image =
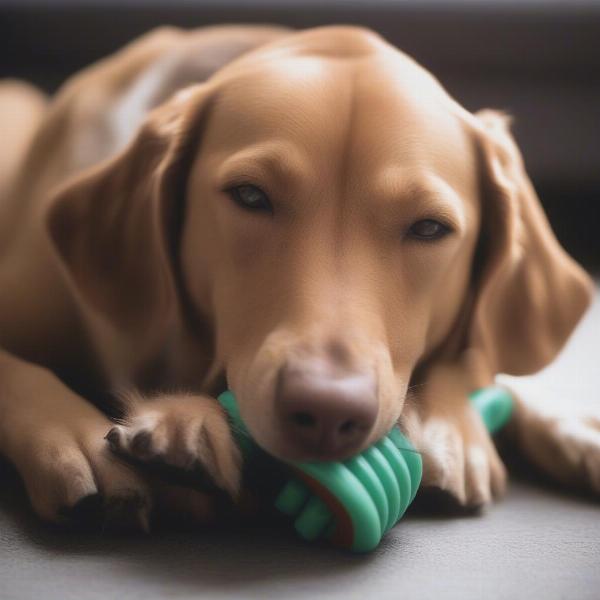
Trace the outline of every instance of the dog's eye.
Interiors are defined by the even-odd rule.
[[[264,191],[254,185],[246,184],[238,186],[232,188],[228,191],[232,198],[238,205],[247,210],[272,212],[272,206],[268,197]]]
[[[409,235],[414,238],[421,240],[435,240],[447,235],[450,231],[449,227],[433,219],[424,219],[414,223],[409,230]]]

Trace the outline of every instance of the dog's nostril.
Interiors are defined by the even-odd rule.
[[[297,412],[292,415],[292,419],[293,423],[301,427],[312,427],[316,424],[316,420],[314,416],[308,413],[304,412]]]
[[[332,364],[317,359],[294,366],[283,366],[277,384],[275,409],[281,424],[282,447],[286,444],[289,454],[299,460],[328,460],[351,455],[357,451],[373,427],[378,413],[378,402],[374,377],[367,373],[341,370],[339,364]]]
[[[355,421],[351,420],[346,420],[341,424],[339,428],[339,432],[343,434],[349,434],[353,432],[357,429],[357,424]]]

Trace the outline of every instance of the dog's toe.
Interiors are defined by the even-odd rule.
[[[219,489],[223,490],[233,497],[237,495],[240,483],[241,457],[230,431],[227,419],[215,400],[200,396],[177,395],[161,397],[133,406],[124,424],[115,426],[105,437],[111,450],[121,457],[152,470],[154,474],[169,480],[193,486],[195,479],[198,487],[208,491]],[[176,475],[175,470],[187,473]]]
[[[137,498],[131,503],[135,510],[131,511],[128,519],[121,519],[122,526],[128,528],[145,529],[147,525],[152,503],[149,489],[142,477],[130,467],[115,459],[102,442],[102,436],[83,434],[77,439],[65,434],[54,437],[48,435],[34,445],[28,453],[30,460],[27,469],[22,469],[26,486],[34,509],[44,520],[86,527],[106,527],[107,507],[123,498]]]
[[[506,486],[506,471],[487,432],[479,421],[479,417],[470,410],[466,410],[463,414],[454,414],[452,418],[430,417],[423,422],[418,433],[419,447],[423,457],[423,483],[425,487],[436,488],[451,495],[460,507],[470,510],[480,509],[491,503],[493,499],[503,494]]]
[[[148,430],[141,430],[132,438],[130,447],[133,454],[143,457],[144,456],[150,456],[154,454],[153,449],[152,437],[152,432]]]

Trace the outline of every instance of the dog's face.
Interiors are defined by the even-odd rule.
[[[465,297],[479,225],[479,207],[476,157],[471,141],[443,93],[430,77],[405,59],[378,48],[372,41],[353,37],[337,44],[355,43],[350,58],[294,54],[261,61],[251,69],[239,69],[221,85],[205,125],[202,142],[190,172],[182,250],[183,272],[194,303],[215,319],[218,353],[247,423],[256,439],[272,453],[285,458],[341,458],[384,435],[398,418],[415,364],[447,338]]]
[[[355,453],[382,436],[398,420],[414,369],[452,341],[457,348],[475,350],[490,371],[524,372],[541,364],[561,345],[583,305],[585,292],[570,294],[566,307],[553,306],[554,314],[530,294],[532,287],[557,287],[582,287],[584,281],[569,263],[562,271],[539,268],[556,260],[558,248],[521,173],[518,156],[499,118],[492,118],[484,141],[485,124],[460,108],[428,73],[372,33],[339,27],[298,34],[232,63],[205,85],[182,93],[151,122],[127,152],[58,202],[51,221],[54,239],[77,284],[99,309],[126,324],[141,318],[133,300],[143,293],[144,306],[164,311],[173,268],[194,311],[210,320],[215,336],[215,357],[237,397],[243,417],[256,440],[272,454],[287,459],[339,459]],[[94,193],[106,195],[106,186],[139,186],[119,200],[135,218],[117,227],[137,257],[147,248],[146,262],[118,273],[131,295],[109,296],[90,274],[94,269],[81,258],[82,220],[98,240],[98,212],[82,210]],[[174,180],[186,182],[183,218],[174,238],[169,216]],[[474,283],[473,268],[485,211],[488,215],[487,271]],[[526,322],[522,336],[507,335],[505,311],[518,305],[520,313],[511,315],[515,328]],[[114,209],[102,231],[109,229],[119,211]],[[155,230],[167,224],[167,244]],[[116,252],[114,238],[102,252]],[[194,153],[182,160],[184,148]]]

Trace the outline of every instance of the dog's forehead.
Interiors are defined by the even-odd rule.
[[[461,109],[430,74],[403,54],[385,48],[381,51],[345,57],[327,57],[311,54],[279,54],[238,70],[221,85],[214,112],[220,131],[229,131],[220,137],[230,150],[275,139],[283,139],[296,145],[311,160],[327,160],[330,168],[335,166],[335,159],[343,155],[346,167],[358,176],[401,163],[408,168],[436,168],[461,184],[473,173],[473,159],[470,139],[459,117]]]
[[[415,68],[399,69],[396,62],[386,62],[373,65],[360,71],[355,80],[353,117],[351,138],[354,142],[349,148],[349,163],[362,166],[365,172],[385,171],[402,166],[408,171],[434,170],[450,183],[465,192],[473,190],[476,158],[473,138],[463,118],[466,111],[455,102],[431,75],[419,67]]]
[[[235,129],[240,143],[256,141],[276,135],[302,144],[303,138],[314,138],[314,131],[327,131],[329,138],[339,132],[339,114],[332,120],[331,110],[342,108],[348,97],[347,91],[341,89],[345,79],[341,73],[327,61],[313,57],[294,57],[274,58],[238,71],[220,85],[213,112],[214,119],[219,120],[226,129]]]

